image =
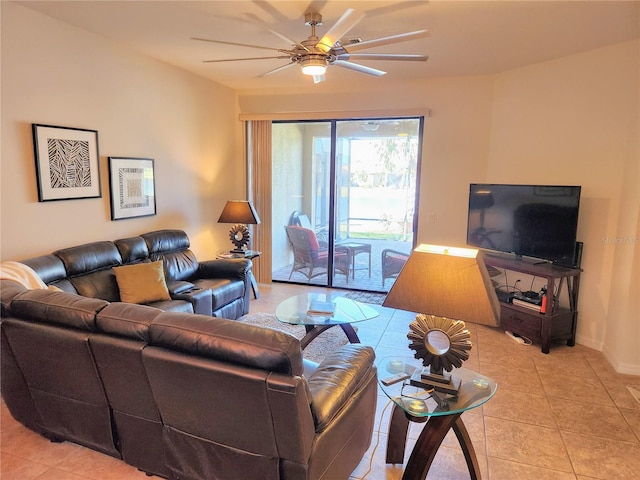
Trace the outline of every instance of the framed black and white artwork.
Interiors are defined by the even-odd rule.
[[[36,124],[32,124],[34,144],[38,193],[39,202],[58,200],[92,198],[101,197],[98,139],[98,132],[94,130],[82,129]]]
[[[111,202],[111,219],[115,220],[154,215],[156,214],[154,165],[154,160],[145,158],[133,158],[109,157],[109,171]]]

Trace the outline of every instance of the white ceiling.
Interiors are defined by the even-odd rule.
[[[27,7],[110,39],[137,51],[239,90],[311,87],[316,88],[364,88],[371,85],[386,87],[404,79],[495,73],[637,38],[640,30],[639,1],[457,1],[453,0],[409,1],[321,1],[190,1],[179,1],[59,1],[17,2]],[[312,30],[304,24],[304,13],[313,10],[322,13],[324,24],[317,29],[321,37],[348,7],[367,14],[345,37],[367,40],[422,29],[429,29],[430,37],[367,50],[361,53],[412,53],[429,55],[429,62],[358,61],[363,64],[389,72],[384,77],[373,77],[334,66],[329,67],[325,82],[316,85],[295,66],[265,77],[258,76],[283,64],[288,60],[263,60],[217,63],[202,63],[208,59],[270,56],[278,53],[257,49],[194,41],[191,36],[288,49],[292,46],[270,32],[260,23],[297,41],[305,40]]]

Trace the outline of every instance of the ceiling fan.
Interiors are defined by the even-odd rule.
[[[277,51],[282,55],[275,56],[225,59],[217,60],[204,60],[205,63],[270,59],[288,59],[289,63],[266,72],[259,76],[267,76],[297,64],[301,66],[302,73],[313,77],[315,84],[325,80],[325,72],[330,64],[374,76],[382,76],[387,72],[352,62],[349,60],[382,60],[425,61],[429,58],[425,55],[407,54],[400,54],[352,53],[365,49],[407,41],[428,36],[428,30],[421,30],[365,41],[354,39],[344,41],[340,40],[365,16],[357,13],[352,9],[348,9],[321,39],[316,36],[316,27],[322,24],[322,15],[316,12],[309,12],[305,14],[305,25],[311,26],[311,35],[305,40],[297,42],[278,32],[268,29],[272,33],[292,45],[292,49],[284,49],[203,38],[192,37],[193,40],[203,41],[222,44]]]

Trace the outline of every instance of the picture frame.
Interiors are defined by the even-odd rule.
[[[98,139],[98,132],[94,130],[38,124],[32,124],[38,195],[38,202],[75,199],[98,198],[102,197],[100,174]]]
[[[111,221],[137,217],[151,216],[156,214],[154,159],[145,158],[109,157],[109,172],[111,203]]]

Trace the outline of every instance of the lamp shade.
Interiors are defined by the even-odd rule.
[[[494,326],[498,326],[500,309],[497,296],[492,286],[489,274],[479,251],[475,249],[455,248],[422,244],[413,251],[384,301],[384,306],[420,313],[440,316],[462,321]]]
[[[252,203],[248,201],[236,200],[227,201],[219,218],[218,223],[249,224],[260,224],[260,219]]]

